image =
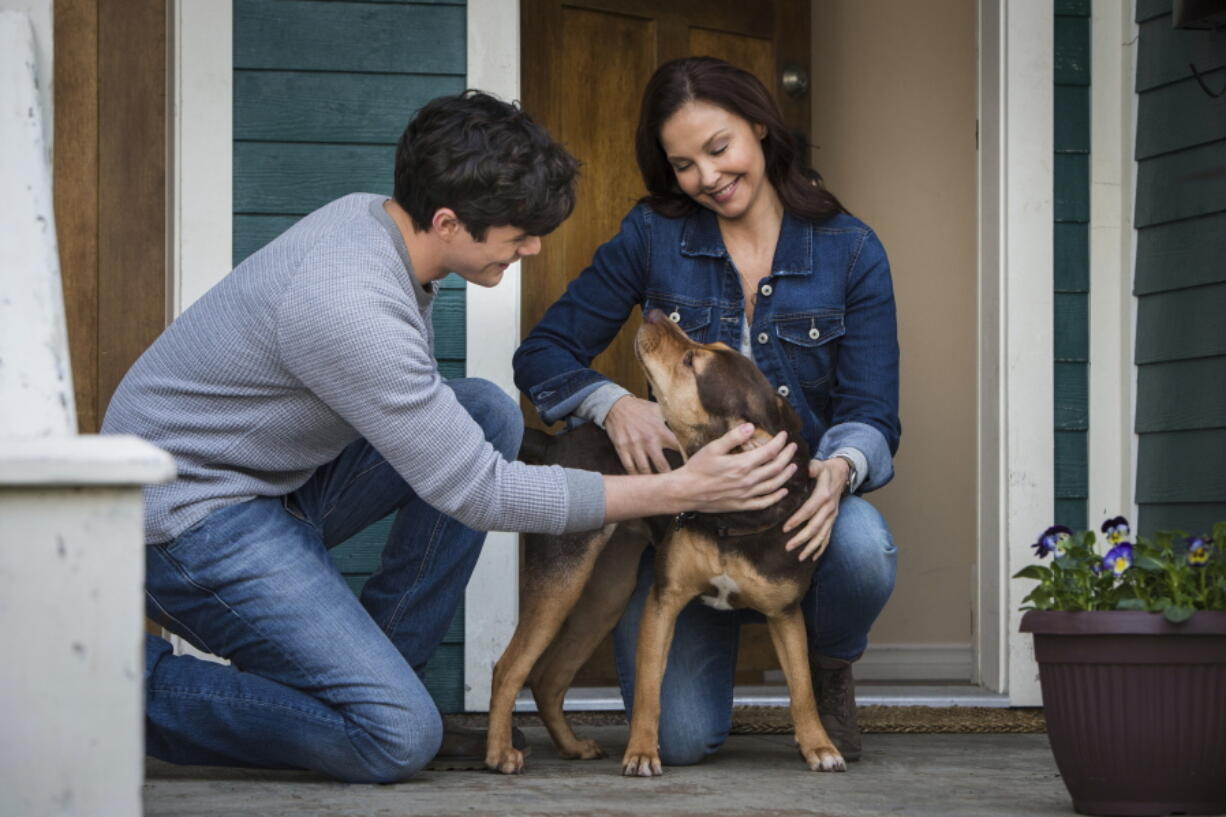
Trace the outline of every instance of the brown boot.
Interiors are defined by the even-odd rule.
[[[485,760],[487,737],[487,730],[463,726],[444,716],[444,731],[442,743],[435,757],[425,768],[432,770],[485,770]],[[512,726],[512,746],[528,756],[529,752],[525,736],[519,728]]]
[[[845,759],[850,762],[859,760],[862,752],[860,730],[857,722],[854,679],[849,661],[811,654],[810,660],[814,690],[821,722],[833,742]]]

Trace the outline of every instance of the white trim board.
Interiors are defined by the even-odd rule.
[[[488,711],[493,666],[512,636],[518,616],[519,535],[502,531],[489,534],[465,594],[464,705],[467,711]],[[511,357],[520,340],[520,263],[512,264],[497,287],[487,289],[469,284],[466,288],[466,375],[492,380],[518,402],[519,394],[513,383]],[[469,0],[467,8],[467,86],[488,91],[506,100],[517,100],[520,94],[520,63],[519,4],[513,0]]]
[[[167,303],[168,319],[173,320],[230,271],[232,254],[233,76],[233,0],[173,0],[168,9],[169,85],[168,104],[168,240]],[[223,659],[201,652],[177,635],[164,631],[176,654],[187,654],[227,664]]]
[[[979,665],[976,680],[993,690],[1008,691],[1014,705],[1037,704],[1039,694],[1031,638],[1018,633],[1020,600],[1030,583],[1008,578],[1030,561],[1029,543],[1054,514],[1053,349],[1053,290],[1052,285],[1053,209],[1054,21],[1051,5],[1023,0],[980,0],[980,122],[979,179],[980,183],[979,518],[979,590],[975,614]]]
[[[170,124],[169,165],[172,169],[169,194],[169,244],[168,311],[173,319],[229,272],[232,266],[233,156],[233,0],[174,0],[169,8],[171,88],[168,101]]]
[[[1131,362],[1134,324],[1132,288],[1133,236],[1132,222],[1134,155],[1134,63],[1136,48],[1132,4],[1109,0],[1093,0],[1091,33],[1090,274],[1090,340],[1088,472],[1089,476],[1088,523],[1093,528],[1103,519],[1122,514],[1135,521],[1133,502],[1135,475],[1133,431],[1135,370]]]

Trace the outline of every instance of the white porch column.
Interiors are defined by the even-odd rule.
[[[0,657],[0,815],[126,817],[141,814],[144,744],[142,672],[144,547],[141,484],[172,479],[175,468],[168,454],[134,437],[78,437],[51,198],[51,166],[38,91],[39,62],[29,15],[0,10],[0,194],[4,209],[0,224]]]

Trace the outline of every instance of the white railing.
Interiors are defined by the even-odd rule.
[[[23,12],[0,11],[0,300],[0,657],[0,814],[129,817],[140,814],[143,773],[143,531],[141,485],[173,479],[174,466],[168,454],[134,437],[78,436],[51,195],[51,167],[37,79],[50,77],[49,65],[39,68],[30,18]]]

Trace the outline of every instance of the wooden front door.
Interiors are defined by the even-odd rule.
[[[808,0],[771,0],[749,4],[735,0],[522,0],[522,93],[524,109],[583,162],[575,212],[557,231],[546,238],[539,257],[525,259],[521,308],[523,333],[530,331],[571,281],[588,265],[597,247],[615,234],[622,218],[645,192],[634,156],[633,138],[643,89],[656,67],[669,59],[697,55],[720,57],[752,72],[774,93],[790,129],[807,137],[810,125],[809,94],[787,95],[780,84],[787,68],[809,69],[810,19]],[[632,340],[642,318],[636,311],[608,350],[594,360],[594,367],[639,396],[646,397],[646,383],[633,355]],[[765,671],[778,667],[764,629],[755,637],[743,632],[736,676],[739,683],[762,683]],[[576,677],[577,684],[615,685],[608,639]],[[529,422],[540,425],[534,409],[524,403]]]
[[[736,0],[523,0],[521,5],[523,106],[531,115],[583,162],[575,212],[557,231],[546,238],[540,256],[525,260],[521,325],[525,335],[590,261],[597,247],[615,234],[622,218],[645,192],[634,156],[633,138],[643,89],[656,66],[671,59],[694,55],[719,56],[756,74],[776,96],[790,129],[807,135],[809,128],[808,93],[792,97],[782,91],[780,78],[787,67],[809,68],[809,3],[801,0],[746,3]],[[595,368],[638,395],[646,396],[646,385],[630,345],[641,318],[636,312],[610,348],[595,360]]]

